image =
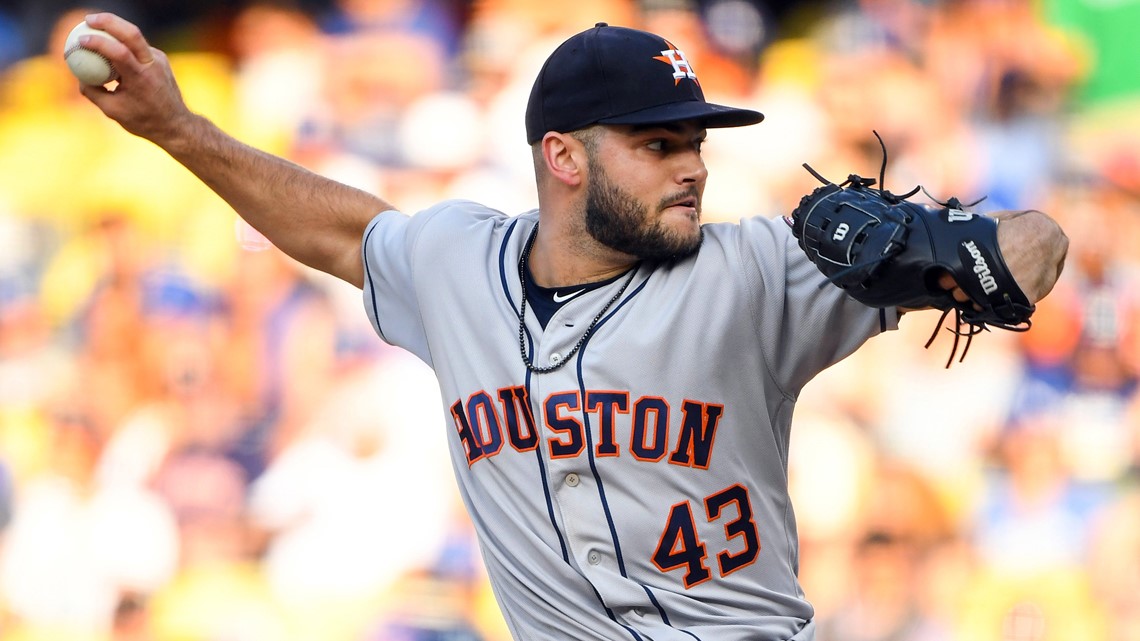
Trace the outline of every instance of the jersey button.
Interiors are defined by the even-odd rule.
[[[551,354],[550,359],[551,364],[558,364],[562,359],[562,355],[557,352]]]
[[[579,485],[580,479],[578,475],[574,473],[566,474],[565,481],[566,485],[572,487],[576,487]]]
[[[592,551],[588,554],[587,561],[592,565],[598,565],[601,561],[601,555],[596,551]]]

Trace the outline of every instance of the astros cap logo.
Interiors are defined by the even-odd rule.
[[[674,70],[673,74],[675,87],[683,78],[691,79],[699,85],[699,81],[694,70],[682,51],[669,41],[665,40],[666,45],[670,48],[660,52],[662,56],[654,56],[653,58],[671,65]]]

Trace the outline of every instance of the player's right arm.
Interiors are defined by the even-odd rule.
[[[84,85],[83,94],[127,131],[153,142],[192,172],[274,245],[300,262],[361,287],[365,281],[360,250],[364,228],[377,213],[394,208],[380,198],[313,173],[293,163],[251,147],[226,134],[206,118],[192,112],[184,102],[164,52],[150,46],[136,26],[113,14],[102,13],[89,16],[88,23],[113,35],[119,42],[97,37],[83,45],[107,57],[120,73],[119,86],[113,91]]]

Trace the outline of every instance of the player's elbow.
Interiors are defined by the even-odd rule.
[[[319,239],[293,246],[283,246],[279,248],[296,261],[310,268],[329,274],[358,288],[363,288],[364,280],[364,271],[361,246],[358,240],[339,242]]]
[[[1051,263],[1052,269],[1040,293],[1040,298],[1044,298],[1051,291],[1063,272],[1069,248],[1069,237],[1055,220],[1040,212],[1036,212],[1047,220],[1046,226],[1048,230],[1049,244],[1052,249]]]
[[[359,289],[363,288],[365,275],[364,271],[362,253],[358,243],[355,247],[341,252],[328,261],[328,268],[322,270],[354,286]]]
[[[1024,256],[1033,257],[1034,269],[1028,270],[1032,277],[1025,279],[1025,293],[1032,302],[1037,302],[1049,294],[1062,274],[1069,247],[1069,238],[1057,221],[1038,209],[1007,214],[1004,226],[1018,230],[1010,239],[1011,250]],[[1013,249],[1013,245],[1019,245],[1018,249]],[[999,232],[1004,231],[999,226]]]

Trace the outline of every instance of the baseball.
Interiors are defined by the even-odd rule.
[[[86,22],[80,22],[69,34],[65,42],[64,55],[65,60],[70,70],[80,82],[89,85],[103,85],[118,78],[118,74],[111,62],[101,55],[95,52],[80,46],[78,42],[79,37],[85,35],[92,35],[110,38],[114,37],[106,32],[89,26]]]

